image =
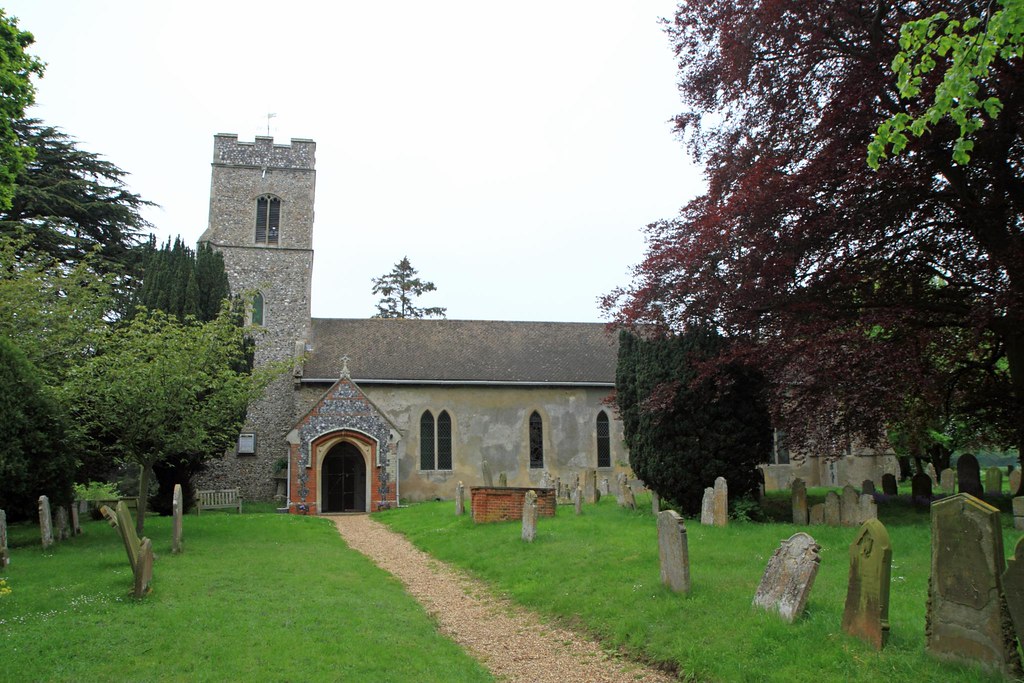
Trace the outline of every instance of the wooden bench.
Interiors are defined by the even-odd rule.
[[[238,488],[234,489],[204,490],[196,492],[196,506],[197,516],[204,509],[219,509],[236,508],[240,514],[242,511],[242,499]]]

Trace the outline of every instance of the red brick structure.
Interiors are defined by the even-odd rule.
[[[471,487],[471,506],[474,523],[483,523],[500,521],[521,520],[524,500],[527,492],[533,490],[537,495],[537,507],[539,516],[554,517],[556,512],[556,493],[554,488],[483,487]]]

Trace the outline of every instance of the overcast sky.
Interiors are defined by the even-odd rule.
[[[644,252],[643,225],[670,216],[702,187],[700,173],[690,165],[667,120],[680,110],[673,57],[657,19],[673,14],[672,0],[522,0],[512,3],[483,0],[284,2],[90,0],[15,0],[4,5],[37,40],[30,51],[48,63],[31,114],[59,127],[127,172],[131,189],[160,207],[146,213],[160,239],[176,234],[193,244],[207,225],[213,134],[225,131],[248,141],[269,131],[277,142],[309,137],[318,143],[312,315],[319,317],[368,317],[375,311],[370,278],[386,273],[404,256],[438,289],[418,303],[446,307],[452,319],[600,321],[597,298],[627,281]]]

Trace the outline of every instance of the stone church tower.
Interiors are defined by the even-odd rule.
[[[257,339],[256,363],[287,362],[300,356],[309,337],[315,181],[315,141],[294,138],[289,145],[274,144],[272,137],[256,137],[254,142],[240,142],[234,134],[215,135],[208,225],[200,239],[222,253],[232,293],[245,295],[249,302],[248,319],[264,331]],[[296,420],[294,378],[287,373],[269,386],[263,399],[250,405],[245,426],[234,451],[210,463],[208,471],[200,475],[199,488],[240,488],[245,500],[272,500],[276,492],[273,477],[276,463],[289,455],[284,439]]]

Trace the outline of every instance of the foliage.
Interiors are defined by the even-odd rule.
[[[725,351],[723,339],[707,330],[647,339],[625,331],[620,334],[619,358],[616,376],[616,402],[621,417],[633,472],[652,489],[687,513],[699,512],[704,491],[720,476],[727,480],[730,496],[736,498],[755,492],[758,486],[757,465],[768,461],[772,433],[769,418],[761,396],[763,388],[759,374],[738,366],[727,366],[711,376],[702,375],[702,365]]]
[[[91,481],[85,484],[76,483],[73,485],[74,493],[75,500],[110,500],[120,498],[121,494],[116,485],[112,483],[104,482]]]
[[[135,304],[151,310],[160,310],[183,321],[188,315],[202,321],[214,320],[219,313],[224,300],[230,298],[230,290],[222,253],[214,250],[207,244],[202,244],[195,251],[186,246],[179,236],[172,243],[170,239],[158,249],[152,237],[146,246],[142,271],[142,281],[136,295]]]
[[[949,155],[959,131],[945,120],[913,148],[874,173],[864,162],[863,151],[872,130],[904,108],[886,70],[899,48],[899,32],[909,12],[927,16],[945,8],[938,0],[921,3],[714,0],[682,4],[667,29],[679,62],[679,87],[688,108],[676,118],[677,128],[696,160],[706,165],[707,192],[684,205],[678,217],[647,226],[648,250],[630,285],[606,297],[606,307],[620,323],[682,330],[693,325],[713,327],[734,342],[722,364],[738,359],[762,369],[771,382],[773,421],[801,449],[835,456],[855,445],[885,445],[885,425],[937,425],[953,417],[975,431],[969,438],[1019,446],[1024,442],[1024,196],[1019,179],[1024,162],[1022,71],[998,64],[985,88],[1004,105],[998,121],[975,132],[971,165],[956,165]]]
[[[986,87],[997,59],[1008,61],[1024,57],[1024,0],[995,0],[1000,8],[994,10],[991,3],[983,6],[981,16],[968,16],[961,20],[942,10],[925,18],[906,22],[900,30],[900,50],[892,61],[900,96],[907,99],[919,98],[927,84],[933,91],[930,104],[920,113],[899,112],[880,124],[868,149],[868,164],[877,169],[890,147],[893,155],[903,152],[909,141],[906,132],[920,137],[947,116],[960,128],[952,153],[955,163],[968,164],[974,145],[971,136],[984,125],[985,116],[994,120],[1003,108],[1003,102]],[[934,83],[928,77],[941,63],[945,66],[941,81]],[[974,6],[962,4],[961,9]]]
[[[37,373],[22,351],[8,337],[0,335],[0,502],[12,521],[29,517],[36,513],[38,497],[46,494],[55,505],[65,505],[71,501],[75,458],[65,439],[65,419],[61,408],[40,381]]]
[[[32,158],[32,150],[19,139],[15,122],[23,118],[27,107],[34,103],[35,89],[30,78],[42,76],[44,67],[43,63],[25,51],[34,41],[32,34],[19,28],[16,18],[8,16],[0,9],[0,211],[11,207],[16,179]]]
[[[378,313],[373,317],[382,318],[406,318],[445,317],[446,308],[440,307],[418,308],[413,301],[425,293],[437,290],[433,283],[424,281],[417,277],[418,271],[412,267],[408,257],[404,257],[389,273],[373,279],[373,294],[378,294],[382,297],[377,305]]]

